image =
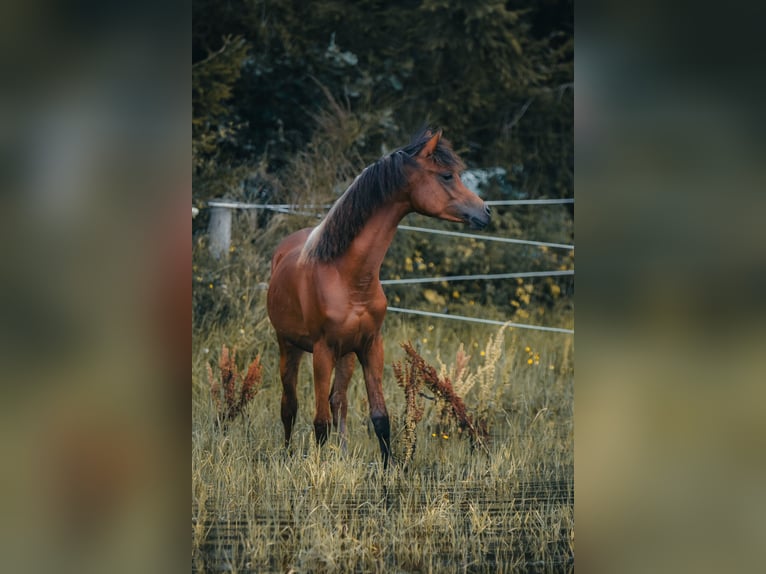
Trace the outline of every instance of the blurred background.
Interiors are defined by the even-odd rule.
[[[190,64],[188,60],[190,10],[181,3],[43,2],[5,2],[0,10],[0,65],[3,79],[0,94],[0,146],[2,285],[0,332],[2,451],[2,532],[0,545],[4,570],[82,572],[165,570],[180,559],[167,550],[182,548],[174,516],[188,511],[188,390],[190,233]]]
[[[758,15],[764,11],[754,3],[738,3],[723,11],[709,4],[648,2],[633,6],[608,2],[578,5],[577,31],[575,129],[578,260],[578,286],[575,468],[579,566],[590,572],[698,572],[749,571],[761,569],[760,544],[765,531],[759,519],[766,507],[764,445],[766,438],[763,285],[766,278],[766,233],[761,222],[766,200],[764,190],[763,77],[755,72],[762,52],[756,45]]]

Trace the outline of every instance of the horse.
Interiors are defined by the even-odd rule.
[[[299,363],[305,352],[312,353],[315,397],[314,431],[317,445],[326,443],[331,424],[339,432],[342,449],[346,450],[347,389],[358,358],[363,370],[371,419],[379,444],[384,468],[388,467],[390,452],[390,424],[382,388],[384,356],[381,328],[388,304],[379,279],[381,264],[401,220],[412,212],[481,229],[490,223],[490,209],[478,196],[464,186],[459,176],[465,165],[439,131],[427,128],[422,130],[407,144],[366,167],[338,199],[317,227],[302,229],[284,238],[273,253],[267,300],[268,315],[276,332],[280,354],[279,370],[282,383],[281,418],[288,449],[298,407],[296,388]],[[335,372],[332,389],[330,383],[333,368]]]

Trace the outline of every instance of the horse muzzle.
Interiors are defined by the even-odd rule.
[[[469,224],[472,229],[483,229],[490,223],[490,207],[483,203],[483,209],[470,211],[464,213],[464,221]]]

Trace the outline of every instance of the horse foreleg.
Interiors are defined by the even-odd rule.
[[[331,417],[329,397],[330,393],[330,381],[335,362],[335,356],[333,352],[323,341],[315,343],[313,350],[314,383],[316,408],[314,422],[315,433],[317,444],[321,445],[325,443],[330,429]]]
[[[382,378],[384,359],[383,342],[381,336],[377,335],[366,349],[358,356],[363,368],[371,419],[379,444],[385,469],[388,465],[390,452],[390,423],[382,388]]]
[[[298,405],[297,392],[297,376],[301,358],[304,351],[281,338],[279,339],[280,357],[280,372],[283,388],[283,392],[281,402],[281,418],[283,423],[285,435],[285,448],[289,446],[292,430],[297,414]]]
[[[340,438],[340,442],[343,452],[347,452],[346,424],[346,420],[348,404],[347,393],[349,383],[354,371],[356,358],[353,353],[349,353],[341,358],[336,364],[335,373],[332,389],[330,395],[330,404],[332,412],[333,426],[338,430]]]

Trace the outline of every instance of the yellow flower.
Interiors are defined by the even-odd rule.
[[[482,357],[485,356],[485,352],[483,349],[480,353],[480,357],[481,355]]]
[[[424,344],[427,343],[428,339],[427,338],[423,338],[422,340],[422,344],[423,342]]]
[[[214,289],[212,288],[214,287],[212,283],[210,283],[209,286],[210,289]]]
[[[447,439],[449,438],[449,435],[447,434],[442,434],[442,438],[446,440]]]
[[[436,290],[430,289],[424,289],[422,293],[425,299],[434,304],[442,306],[446,304],[446,300],[444,296],[440,295]]]
[[[452,297],[456,299],[460,297],[460,293],[456,290],[453,290],[452,295]]]
[[[532,360],[534,359],[530,358],[527,360],[527,364],[532,365],[534,361]]]
[[[528,346],[526,346],[525,349],[526,352],[529,353],[531,352],[531,348]]]

